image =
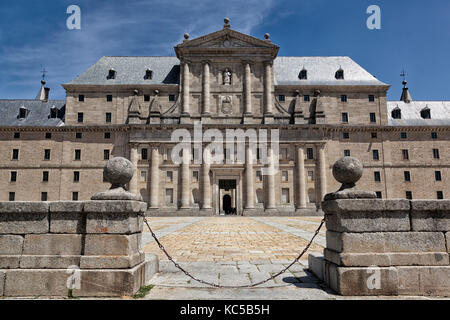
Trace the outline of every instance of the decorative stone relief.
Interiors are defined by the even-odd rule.
[[[222,107],[221,109],[222,113],[228,115],[228,114],[232,114],[233,109],[232,102],[232,97],[230,96],[224,96],[222,99]]]

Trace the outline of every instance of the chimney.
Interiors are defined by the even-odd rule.
[[[49,99],[49,94],[50,88],[45,87],[44,90],[45,90],[44,95],[44,100],[46,103]]]

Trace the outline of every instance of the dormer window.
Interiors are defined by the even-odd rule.
[[[300,80],[307,80],[307,71],[306,69],[302,69],[299,74],[299,76],[298,76]]]
[[[58,116],[58,109],[54,106],[53,105],[50,109],[50,118],[57,118]]]
[[[343,80],[344,78],[344,71],[341,67],[340,69],[336,71],[335,76],[336,79],[339,80]]]
[[[108,72],[107,80],[108,78],[108,80],[111,79],[115,79],[116,73],[116,71],[112,68],[110,68]]]
[[[426,108],[422,109],[420,113],[422,118],[425,119],[431,119],[431,113],[429,108],[428,107],[424,107]]]
[[[23,106],[19,108],[19,119],[23,119],[26,118],[28,109],[27,109]]]
[[[397,107],[396,108],[392,110],[391,115],[393,119],[401,119],[401,109]]]
[[[144,79],[147,80],[151,80],[153,75],[153,71],[147,68],[145,72],[145,74]]]

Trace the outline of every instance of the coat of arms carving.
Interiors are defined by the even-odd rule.
[[[226,96],[222,98],[222,107],[221,109],[222,113],[227,115],[232,113],[232,100],[231,96]]]

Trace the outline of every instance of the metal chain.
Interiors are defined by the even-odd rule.
[[[319,232],[325,221],[325,218],[322,219],[319,226],[311,239],[300,254],[286,267],[274,275],[262,281],[249,285],[234,286],[222,285],[205,281],[197,278],[192,275],[180,266],[169,254],[164,247],[160,242],[152,230],[146,218],[144,212],[139,215],[141,215],[150,232],[152,236],[155,240],[159,247],[173,264],[187,276],[196,281],[203,284],[218,288],[250,288],[258,286],[263,284],[269,281],[274,279],[285,272],[301,258],[307,251],[313,242],[313,241]]]

